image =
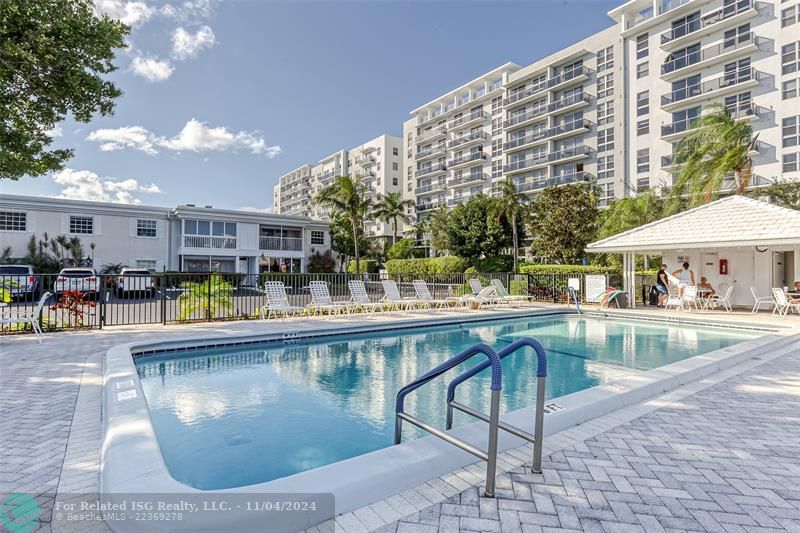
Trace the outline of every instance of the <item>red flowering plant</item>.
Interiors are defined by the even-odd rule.
[[[96,307],[96,302],[87,300],[84,294],[79,291],[68,290],[61,293],[57,303],[49,309],[63,312],[61,317],[66,317],[64,326],[83,326],[87,308],[92,308]]]

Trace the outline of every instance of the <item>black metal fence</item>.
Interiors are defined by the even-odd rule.
[[[511,294],[528,296],[535,302],[566,303],[570,280],[579,280],[581,300],[586,301],[586,274],[517,274],[511,273],[406,275],[360,274],[263,273],[258,275],[215,273],[160,273],[147,276],[98,275],[85,278],[64,279],[56,275],[17,276],[0,275],[0,301],[9,300],[0,306],[0,317],[11,317],[34,313],[42,294],[51,293],[44,303],[39,318],[44,331],[142,324],[167,324],[212,321],[257,319],[262,317],[266,299],[263,289],[265,281],[283,281],[291,306],[304,307],[311,303],[309,281],[324,280],[334,301],[345,302],[350,300],[348,281],[362,278],[371,301],[378,302],[385,296],[381,282],[385,279],[395,280],[403,297],[415,297],[412,280],[421,279],[426,282],[434,298],[440,299],[472,293],[467,280],[477,278],[485,285],[498,278]],[[0,329],[3,334],[25,331],[31,328],[13,324],[3,324]],[[621,287],[622,275],[606,275],[608,285]],[[637,286],[650,281],[646,278],[639,277]],[[642,300],[647,292],[643,285]]]

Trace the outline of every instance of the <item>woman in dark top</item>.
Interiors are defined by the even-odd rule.
[[[664,300],[668,294],[668,287],[667,268],[667,264],[662,264],[657,274],[656,287],[659,292],[658,301],[658,307],[663,307]]]

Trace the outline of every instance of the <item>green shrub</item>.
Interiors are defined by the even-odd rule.
[[[450,256],[445,257],[410,259],[395,259],[387,261],[386,266],[387,272],[391,275],[412,275],[425,276],[433,274],[441,274],[462,273],[468,267],[468,261],[462,258]]]
[[[463,273],[470,263],[465,259],[454,256],[447,256],[443,257],[429,258],[429,274],[438,274]]]
[[[423,252],[422,250],[416,247],[416,240],[409,238],[404,238],[399,240],[388,248],[386,252],[386,257],[388,260],[399,259],[405,259],[418,258],[422,256]]]
[[[620,272],[616,267],[611,267],[592,265],[585,266],[581,265],[540,264],[525,264],[520,267],[520,272],[530,274],[616,274]]]
[[[495,273],[502,272],[504,273],[513,271],[513,257],[509,255],[500,255],[498,256],[488,257],[477,261],[475,267],[479,273]]]
[[[361,259],[359,263],[360,263],[360,273],[377,273],[379,269],[379,264],[377,260],[373,259]],[[356,273],[356,264],[355,260],[350,260],[347,269],[347,273]]]

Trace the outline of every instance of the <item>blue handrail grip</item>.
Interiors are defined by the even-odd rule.
[[[502,390],[502,367],[498,353],[486,344],[477,344],[466,349],[447,361],[443,363],[419,377],[404,387],[397,393],[395,410],[397,414],[404,411],[404,399],[408,394],[445,372],[463,362],[474,355],[481,353],[487,356],[487,360],[480,364],[482,369],[492,366],[491,390]]]
[[[546,377],[547,371],[546,353],[544,347],[535,339],[528,337],[522,337],[507,346],[497,354],[500,360],[521,348],[526,346],[533,348],[537,356],[537,377]],[[474,376],[489,366],[488,362],[484,361],[466,371],[452,380],[448,386],[447,395],[447,401],[450,402],[454,400],[456,387],[461,383]]]

